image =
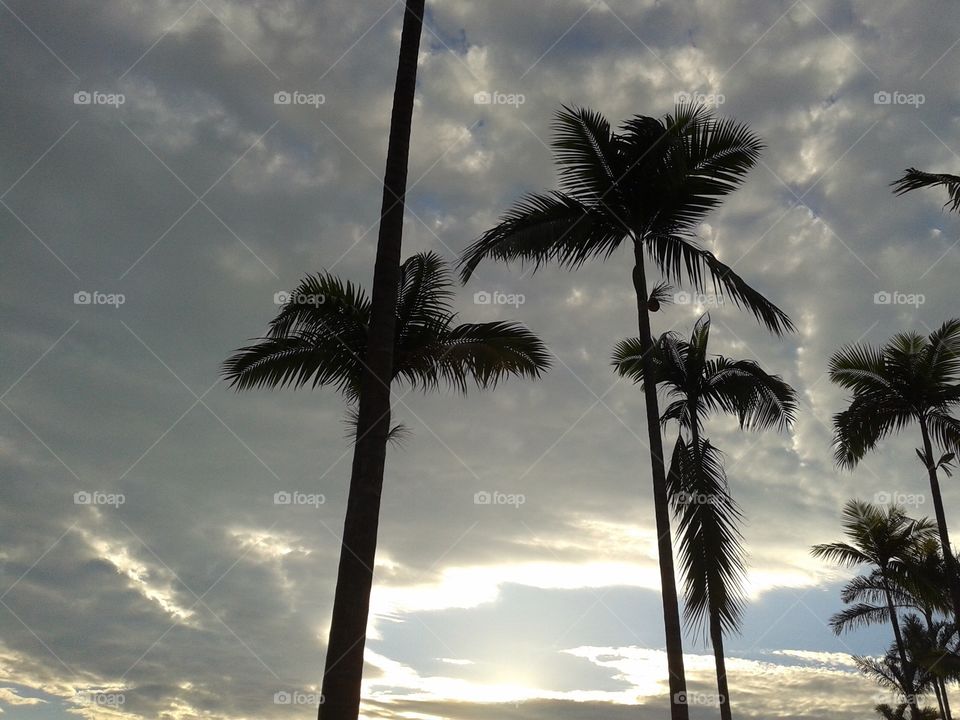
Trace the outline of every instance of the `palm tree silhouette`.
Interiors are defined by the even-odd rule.
[[[743,585],[745,569],[744,556],[739,529],[740,511],[729,492],[720,452],[701,436],[705,419],[715,411],[736,415],[742,428],[759,430],[775,426],[783,429],[794,420],[797,407],[796,392],[779,377],[769,375],[753,361],[707,355],[711,322],[706,314],[697,321],[688,342],[675,333],[664,333],[655,343],[650,354],[651,374],[646,376],[641,345],[637,338],[620,341],[613,352],[613,363],[618,374],[641,384],[648,378],[653,385],[665,390],[669,403],[660,420],[664,423],[675,421],[680,427],[668,474],[668,487],[677,517],[687,619],[708,630],[715,657],[721,718],[730,720],[731,712],[723,646],[723,634],[740,628],[744,601]]]
[[[425,391],[446,386],[465,393],[471,382],[482,388],[492,387],[507,376],[536,378],[549,367],[549,352],[537,337],[519,323],[499,322],[457,325],[450,307],[454,282],[449,267],[434,253],[414,255],[401,266],[397,284],[392,372],[388,382],[398,381]],[[359,288],[326,272],[303,279],[269,327],[267,336],[252,345],[238,349],[224,364],[223,373],[237,391],[259,388],[332,386],[342,393],[354,413],[358,402],[363,412],[365,358],[370,358],[370,346],[378,340],[373,330],[374,303]],[[355,577],[344,577],[345,567],[341,558],[331,638],[344,630],[337,623],[336,600],[352,603],[353,612],[363,614],[361,639],[365,636],[371,585],[357,586]],[[348,712],[353,678],[329,673],[330,662],[340,656],[330,654],[335,644],[330,641],[324,687],[335,681],[351,682],[350,687],[332,686],[341,702],[331,710],[322,704],[326,719]],[[364,509],[379,509],[380,494],[363,497]],[[352,484],[346,522],[350,524],[357,502]],[[358,423],[356,441],[359,453],[362,424]],[[373,566],[373,546],[366,571]],[[346,564],[346,572],[352,572],[353,564]]]
[[[831,380],[853,394],[847,409],[834,416],[836,462],[843,467],[852,468],[882,440],[916,422],[920,428],[923,448],[917,452],[928,473],[942,551],[946,563],[954,617],[960,620],[960,579],[956,558],[951,548],[938,477],[938,469],[948,467],[960,445],[960,422],[950,415],[960,404],[960,319],[951,319],[926,337],[911,332],[898,334],[880,348],[864,345],[854,345],[843,348],[831,358],[829,368]],[[945,453],[937,459],[934,455],[934,442]]]
[[[838,542],[814,545],[812,549],[813,555],[847,567],[870,566],[876,570],[874,578],[879,584],[886,602],[888,619],[894,632],[897,666],[905,671],[912,667],[907,658],[906,649],[894,600],[894,577],[897,567],[908,561],[917,543],[933,535],[936,527],[927,519],[914,520],[906,516],[902,508],[895,505],[884,507],[854,499],[847,502],[843,511],[843,528],[850,542]],[[914,691],[908,689],[903,694],[908,698],[914,717],[919,717],[919,711],[915,706]],[[911,673],[902,676],[904,682],[913,678]]]
[[[632,280],[637,302],[639,342],[646,353],[653,345],[649,313],[659,308],[656,289],[647,288],[646,254],[668,281],[686,280],[700,292],[709,286],[752,312],[768,329],[778,334],[794,329],[788,317],[708,251],[698,246],[691,235],[704,217],[738,186],[758,158],[763,143],[741,123],[716,117],[702,106],[679,105],[673,114],[660,119],[638,115],[625,122],[618,133],[601,114],[587,109],[565,107],[556,114],[554,146],[562,191],[529,195],[505,215],[501,222],[468,247],[461,258],[462,278],[466,282],[483,259],[530,261],[537,267],[551,261],[574,270],[593,258],[607,258],[625,243],[633,248]],[[644,389],[649,441],[671,701],[672,720],[688,718],[680,620],[674,571],[666,478],[656,388],[651,384]]]
[[[921,171],[915,168],[910,168],[905,171],[903,176],[892,184],[895,195],[901,195],[918,189],[930,187],[944,187],[948,192],[949,198],[943,208],[949,207],[952,212],[960,211],[960,176],[941,173],[932,173]]]
[[[357,430],[328,643],[318,715],[319,720],[356,720],[359,714],[367,620],[376,549],[386,450],[390,429],[390,384],[393,376],[397,294],[402,252],[402,240],[410,144],[420,44],[426,0],[406,0],[389,132],[370,312],[369,338],[357,405]]]

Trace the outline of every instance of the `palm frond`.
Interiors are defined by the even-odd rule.
[[[599,113],[586,108],[564,106],[557,113],[554,121],[552,146],[559,169],[559,182],[562,191],[588,205],[602,204],[618,208],[619,191],[618,186],[622,171],[617,162],[618,158],[609,122]]]
[[[528,195],[504,215],[499,224],[485,233],[463,252],[459,262],[461,280],[466,283],[482,260],[489,258],[505,262],[518,261],[532,263],[536,269],[550,260],[569,268],[577,268],[593,257],[608,257],[630,232],[619,220],[599,208],[586,205],[573,197],[558,192]]]
[[[424,335],[424,342],[412,343],[402,351],[398,365],[399,375],[414,387],[431,391],[443,385],[464,393],[471,382],[482,388],[492,387],[507,376],[538,378],[551,366],[550,351],[535,335],[521,324],[499,321],[478,324],[464,324],[454,327],[442,327]]]
[[[901,195],[914,190],[930,187],[943,187],[947,190],[949,198],[943,207],[955,212],[960,208],[960,177],[954,175],[942,173],[932,173],[921,171],[915,168],[908,168],[902,177],[892,183],[894,194]]]
[[[684,584],[685,615],[692,624],[706,632],[711,615],[715,615],[724,631],[735,631],[740,627],[745,601],[745,553],[739,526],[742,514],[729,492],[720,452],[707,441],[701,441],[699,460],[691,445],[678,438],[670,470],[671,499],[677,519],[678,549]]]

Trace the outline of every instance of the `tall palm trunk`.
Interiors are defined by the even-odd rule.
[[[726,673],[722,628],[717,610],[710,608],[710,635],[714,654],[717,678],[718,696],[721,720],[731,720],[732,714],[729,699],[729,691]]]
[[[913,676],[910,672],[910,665],[907,658],[903,639],[898,618],[890,590],[886,567],[881,567],[881,577],[891,623],[900,660],[904,680],[910,680],[913,686],[904,690],[909,691],[906,699],[911,711],[911,716],[916,720],[920,720],[921,717],[916,697],[916,688],[913,682]]]
[[[723,633],[718,610],[711,602],[708,608],[710,637],[714,654],[717,679],[718,697],[721,720],[732,720],[732,715],[729,697],[729,690],[726,672],[723,644]],[[702,465],[703,460],[700,442],[697,398],[691,398],[691,439],[693,446],[694,462],[698,473]]]
[[[955,622],[960,623],[960,570],[957,566],[956,558],[951,548],[936,466],[934,459],[932,446],[925,418],[920,416],[919,420],[931,490],[944,561],[953,608]]]
[[[646,380],[643,384],[650,450],[656,526],[658,538],[658,551],[669,676],[671,711],[671,720],[688,720],[689,714],[686,702],[686,686],[683,657],[681,628],[671,535],[668,498],[656,383],[649,381],[652,376],[652,360],[651,353],[653,346],[642,247],[636,237],[634,241],[635,259],[633,281],[637,299],[639,334],[642,353],[643,372]]]
[[[940,711],[941,717],[945,720],[952,720],[952,717],[945,683],[942,677],[936,676],[934,684],[934,688]],[[934,612],[931,607],[925,606],[922,611],[930,637],[936,639],[937,635],[934,622]]]
[[[322,700],[318,713],[320,720],[356,720],[359,714],[364,650],[374,566],[387,440],[390,423],[390,384],[392,378],[396,315],[409,150],[420,40],[425,0],[407,0],[405,11],[388,146],[380,224],[372,293],[368,343],[360,397],[356,441],[322,688]]]

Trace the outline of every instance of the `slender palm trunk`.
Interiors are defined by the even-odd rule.
[[[887,571],[885,567],[881,567],[881,575],[884,593],[886,598],[890,619],[901,664],[904,680],[912,680],[913,676],[910,672],[910,666],[906,654],[898,617],[893,601],[887,577]],[[916,698],[916,687],[904,688],[908,692],[906,699],[911,711],[911,716],[916,720],[920,719],[920,713]]]
[[[722,627],[717,612],[711,608],[710,613],[710,632],[715,661],[717,678],[718,696],[721,720],[731,720],[732,718],[725,662]]]
[[[689,714],[686,702],[686,685],[683,659],[682,638],[674,565],[669,513],[669,502],[667,490],[656,383],[645,381],[643,384],[651,458],[655,516],[658,539],[658,551],[669,676],[671,711],[671,720],[688,720]],[[637,299],[639,334],[641,346],[644,377],[651,378],[651,351],[653,346],[642,247],[635,238],[635,266],[633,272],[633,281]]]
[[[407,0],[405,10],[384,180],[384,189],[372,293],[368,346],[360,395],[357,434],[322,688],[322,700],[318,713],[320,720],[356,720],[359,714],[365,640],[373,576],[387,440],[390,423],[390,385],[392,377],[395,324],[409,151],[419,48],[425,0]]]
[[[946,718],[941,691],[941,687],[938,680],[933,683],[933,687],[939,710],[940,718],[945,719]]]
[[[711,642],[714,654],[717,679],[718,697],[721,720],[732,720],[732,715],[729,696],[729,690],[726,672],[723,644],[723,633],[719,615],[719,610],[712,605],[708,608],[709,616],[709,627]],[[702,452],[700,442],[697,398],[687,399],[691,406],[691,441],[693,445],[694,462],[697,469],[702,468]]]
[[[934,687],[940,711],[941,717],[945,720],[952,720],[952,717],[945,683],[942,677],[937,677],[934,683]],[[924,606],[921,610],[925,620],[928,632],[933,639],[936,639],[937,635],[935,630],[933,609]]]
[[[925,418],[921,417],[919,422],[923,441],[924,451],[940,539],[946,573],[952,601],[955,622],[960,622],[960,570],[957,566],[956,558],[951,548],[936,466],[934,461],[933,450]]]

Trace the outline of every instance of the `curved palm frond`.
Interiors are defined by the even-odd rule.
[[[846,632],[873,625],[889,623],[890,615],[886,604],[871,605],[864,603],[857,603],[831,616],[829,624],[834,633],[838,636]]]
[[[353,334],[359,329],[365,328],[369,322],[370,302],[363,290],[353,284],[329,273],[325,272],[305,277],[291,293],[275,318],[270,322],[267,336],[271,338],[282,338],[301,332],[325,333],[331,335]]]
[[[915,168],[908,168],[902,177],[890,184],[894,187],[894,194],[901,195],[914,190],[930,187],[943,187],[947,190],[949,199],[943,206],[955,212],[960,210],[960,177],[954,175],[942,173],[932,173],[921,171]]]
[[[400,272],[397,312],[398,322],[398,343],[402,344],[407,333],[423,327],[433,325],[437,319],[451,314],[451,303],[454,296],[453,288],[454,284],[448,264],[435,252],[427,252],[414,255],[401,265]]]
[[[744,608],[745,553],[738,525],[742,518],[741,511],[729,492],[720,452],[707,441],[701,441],[699,464],[690,444],[678,437],[669,471],[671,499],[678,522],[679,558],[684,579],[685,615],[689,621],[706,632],[711,614],[715,614],[724,632],[739,629]]]
[[[593,257],[607,257],[618,248],[629,232],[618,219],[598,208],[589,206],[570,196],[557,192],[545,194],[530,194],[504,215],[498,225],[485,233],[464,251],[459,262],[461,280],[466,283],[482,260],[489,258],[505,262],[517,261],[533,263],[535,269],[549,261],[556,261],[562,266],[575,269]]]
[[[609,207],[619,206],[619,183],[623,174],[614,145],[615,139],[608,121],[599,113],[586,108],[564,106],[556,114],[553,126],[554,135],[551,143],[559,169],[559,183],[562,191],[586,204],[593,205],[603,204]]]
[[[293,387],[332,385],[351,401],[357,399],[362,371],[362,357],[366,347],[351,347],[335,337],[331,338],[328,334],[303,331],[289,337],[263,338],[256,344],[240,348],[223,364],[223,374],[233,388],[239,391],[261,388]]]
[[[422,342],[414,342],[400,351],[399,357],[398,374],[413,386],[423,390],[435,390],[442,384],[461,392],[466,392],[470,381],[483,389],[492,387],[509,375],[534,379],[539,377],[551,366],[550,354],[545,345],[528,329],[517,323],[497,321],[486,323],[436,327],[421,338]]]

